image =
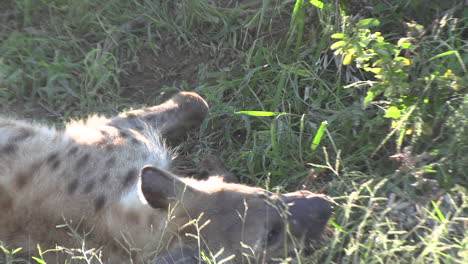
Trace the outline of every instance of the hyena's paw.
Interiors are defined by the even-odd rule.
[[[190,130],[199,127],[204,120],[208,113],[209,107],[206,101],[199,95],[193,92],[179,92],[171,97],[170,99],[159,105],[154,106],[132,111],[126,114],[127,117],[119,118],[112,122],[116,124],[121,121],[126,122],[128,118],[128,116],[133,118],[137,117],[139,118],[160,132],[163,137],[171,143],[175,143]]]
[[[229,183],[239,183],[238,179],[230,172],[226,169],[223,163],[217,156],[213,155],[209,155],[204,158],[200,164],[197,173],[193,177],[200,180],[206,179],[213,176],[222,178],[223,181]]]
[[[209,110],[209,107],[207,103],[201,96],[196,93],[192,92],[179,92],[164,104],[174,105],[177,117],[174,121],[174,129],[181,129],[185,128],[188,129],[192,127],[198,127],[203,121],[207,115]]]
[[[161,114],[161,122],[163,125],[161,131],[163,137],[172,142],[184,136],[188,131],[199,127],[204,120],[208,113],[209,108],[207,102],[199,95],[193,92],[181,92],[176,94],[170,99],[161,105],[160,106],[163,110]]]
[[[182,177],[186,177],[193,178],[199,180],[207,180],[212,177],[216,177],[220,179],[226,183],[239,183],[238,179],[230,172],[226,168],[221,160],[215,155],[208,155],[203,158],[198,167],[194,168],[193,164],[187,165],[187,161],[183,158],[179,157],[175,159],[173,163],[174,167],[171,171],[175,174]]]

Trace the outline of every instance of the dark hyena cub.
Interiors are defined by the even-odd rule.
[[[201,251],[216,253],[221,252],[217,259],[230,258],[231,262],[241,262],[243,258],[251,258],[251,262],[265,262],[274,257],[284,255],[291,242],[302,243],[319,237],[330,215],[330,205],[322,196],[303,191],[280,195],[271,194],[265,190],[225,181],[221,171],[215,170],[218,175],[202,181],[178,177],[167,170],[174,153],[164,145],[164,139],[173,139],[181,135],[189,128],[200,124],[208,113],[208,104],[196,93],[182,92],[160,105],[129,112],[110,119],[94,117],[86,121],[69,124],[64,130],[28,122],[0,118],[0,240],[10,248],[23,247],[24,257],[37,256],[37,243],[43,248],[53,248],[57,245],[72,248],[91,248],[102,249],[102,260],[107,263],[129,263],[130,259],[139,263],[198,263]],[[85,236],[84,244],[68,234],[68,229],[55,227],[65,222],[77,229],[79,235]],[[63,253],[52,256],[48,253],[50,263],[61,262],[68,257],[68,262],[83,262]]]

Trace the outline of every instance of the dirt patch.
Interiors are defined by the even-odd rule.
[[[145,48],[138,52],[138,63],[139,67],[134,67],[126,69],[128,75],[122,77],[121,82],[124,89],[123,96],[128,97],[133,97],[135,93],[148,96],[165,87],[187,88],[191,90],[199,85],[199,70],[206,65],[211,65],[212,58],[207,50],[197,48],[195,49],[184,46],[174,45],[175,39],[168,39],[159,48],[158,55],[148,48]]]
[[[227,67],[232,69],[236,67],[235,63],[238,59],[236,55],[225,51],[220,58],[212,54],[212,50],[208,43],[194,42],[189,44],[177,39],[174,35],[161,33],[164,39],[157,41],[158,51],[151,50],[148,45],[137,52],[137,68],[134,63],[124,69],[127,74],[121,77],[121,83],[123,90],[122,96],[138,99],[136,101],[148,103],[146,100],[159,94],[160,90],[166,88],[165,90],[177,89],[192,90],[201,85],[200,81],[201,71],[217,71],[222,68]],[[215,0],[211,4],[223,8],[231,8],[242,5],[245,9],[254,9],[262,7],[262,0]],[[284,21],[274,23],[271,31],[268,35],[258,36],[264,40],[267,46],[278,41],[283,38],[289,28],[289,24]],[[250,48],[250,44],[243,47],[235,47],[239,50],[246,50]],[[144,19],[138,23],[144,24],[153,22]],[[205,84],[216,80],[211,80],[207,78],[202,81]],[[135,27],[131,22],[129,28]],[[289,16],[287,16],[287,22],[289,22]]]

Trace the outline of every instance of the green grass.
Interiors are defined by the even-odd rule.
[[[138,0],[124,1],[19,0],[3,2],[0,16],[0,106],[3,113],[55,122],[60,122],[94,113],[113,113],[128,108],[160,102],[160,94],[177,90],[195,90],[210,101],[211,114],[198,133],[191,136],[180,151],[198,163],[201,155],[218,152],[227,165],[243,182],[273,190],[287,191],[304,187],[329,193],[337,201],[331,230],[312,256],[302,259],[299,263],[464,263],[468,258],[467,218],[468,146],[467,12],[460,1],[325,1],[321,9],[307,1],[209,1],[205,0],[163,1]],[[413,49],[395,54],[412,60],[411,67],[397,66],[389,69],[387,79],[377,78],[374,73],[363,70],[355,56],[342,64],[348,53],[336,56],[330,46],[338,40],[330,37],[335,33],[345,33],[357,40],[359,19],[376,18],[380,23],[369,30],[382,33],[386,42],[396,46],[400,38],[412,37]],[[372,83],[382,91],[365,106],[364,102]],[[259,112],[235,113],[241,111],[258,111],[283,113],[279,115],[259,116]],[[379,54],[377,58],[392,61],[395,57]],[[2,263],[15,263],[8,256]],[[414,23],[403,27],[403,22]]]

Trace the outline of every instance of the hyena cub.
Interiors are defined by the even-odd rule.
[[[24,257],[39,256],[36,251],[38,243],[44,249],[54,248],[58,245],[68,248],[96,248],[85,253],[90,263],[99,262],[91,256],[91,252],[102,252],[101,259],[103,263],[200,263],[202,251],[208,256],[217,255],[218,260],[229,258],[229,263],[267,263],[273,258],[282,257],[294,247],[319,237],[331,213],[330,204],[321,196],[305,191],[301,191],[279,195],[270,193],[260,188],[250,187],[232,182],[232,175],[225,179],[222,171],[214,169],[214,175],[203,180],[180,178],[168,171],[173,154],[164,142],[183,134],[189,128],[200,124],[208,113],[208,104],[195,93],[183,92],[177,94],[163,104],[126,113],[110,119],[94,117],[86,121],[71,123],[63,130],[27,122],[0,118],[0,242],[10,248],[23,247]],[[50,263],[83,263],[83,259],[72,258],[73,252],[63,250],[54,254],[48,253],[44,255]],[[77,232],[72,238],[69,228],[58,228],[65,223]]]

